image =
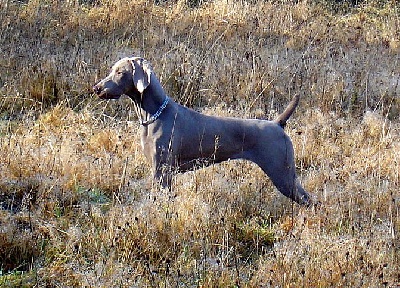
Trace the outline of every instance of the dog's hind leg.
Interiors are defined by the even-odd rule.
[[[288,136],[283,133],[283,141],[278,141],[280,144],[269,145],[261,151],[257,148],[258,152],[252,161],[259,165],[262,170],[266,173],[280,192],[286,196],[300,204],[307,205],[312,205],[310,196],[300,184],[297,178],[295,168],[293,146]]]

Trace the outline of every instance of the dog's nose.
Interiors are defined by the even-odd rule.
[[[102,89],[99,85],[95,85],[94,87],[93,85],[93,91],[98,95],[101,93]]]

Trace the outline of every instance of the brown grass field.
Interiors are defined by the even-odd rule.
[[[400,287],[400,6],[397,0],[379,1],[365,0],[354,6],[346,1],[335,4],[328,0],[172,1],[115,0],[82,1],[32,0],[20,1],[0,0],[0,287]],[[150,167],[141,152],[137,119],[127,96],[118,101],[101,101],[91,91],[91,86],[107,74],[111,65],[123,56],[142,55],[149,60],[168,94],[179,102],[204,113],[249,118],[272,118],[284,108],[294,94],[301,94],[300,104],[286,129],[294,144],[298,174],[304,187],[319,199],[321,205],[310,208],[300,207],[281,195],[257,166],[245,161],[231,161],[175,176],[173,192],[159,191],[148,185]]]

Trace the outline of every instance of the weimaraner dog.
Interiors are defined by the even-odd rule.
[[[293,146],[290,139],[282,129],[300,101],[298,95],[293,99],[283,113],[278,116],[274,121],[252,119],[248,120],[235,118],[210,116],[199,113],[177,103],[167,96],[148,62],[138,57],[120,59],[113,67],[109,75],[93,87],[95,93],[102,99],[117,99],[124,94],[128,96],[133,100],[141,125],[141,144],[146,158],[151,161],[154,178],[165,188],[171,188],[171,179],[174,171],[182,172],[195,168],[201,164],[206,165],[232,159],[247,159],[257,164],[270,178],[280,192],[300,204],[311,205],[313,200],[303,188],[296,177]]]

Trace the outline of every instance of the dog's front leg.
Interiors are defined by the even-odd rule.
[[[171,192],[172,180],[173,176],[176,170],[176,160],[173,154],[169,151],[164,146],[160,145],[157,150],[152,160],[152,165],[154,182],[159,186],[161,185],[162,188],[167,189]]]
[[[158,165],[157,169],[156,167],[155,169],[154,176],[154,180],[157,185],[161,185],[162,188],[167,189],[171,191],[173,173],[172,168],[170,165],[164,164],[165,165]]]

